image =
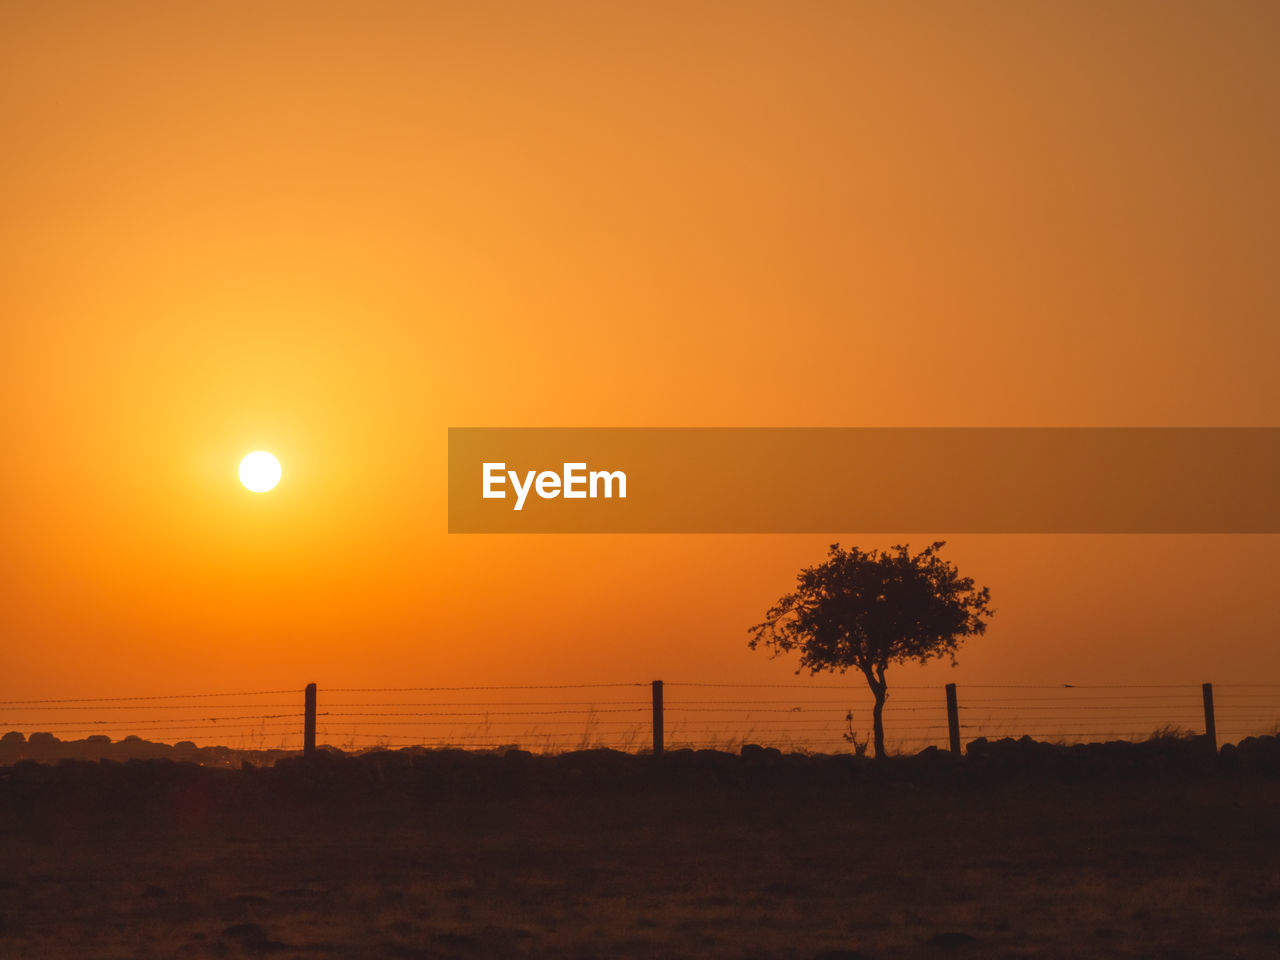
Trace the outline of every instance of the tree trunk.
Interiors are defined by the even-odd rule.
[[[877,666],[874,670],[869,667],[864,667],[864,673],[875,699],[873,710],[873,734],[876,759],[883,759],[886,755],[883,720],[883,712],[887,695],[887,685],[884,668]]]
[[[883,759],[886,755],[883,719],[883,713],[886,697],[886,687],[881,683],[873,691],[875,698],[873,710],[873,730],[876,759]]]

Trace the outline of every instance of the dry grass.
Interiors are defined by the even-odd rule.
[[[955,786],[870,783],[827,789],[787,786],[587,792],[515,800],[499,796],[441,799],[415,809],[377,810],[306,823],[285,810],[268,819],[137,825],[88,835],[54,829],[39,837],[7,827],[0,842],[0,957],[102,958],[283,956],[315,958],[634,957],[816,958],[822,954],[874,957],[1276,957],[1280,950],[1280,783],[1264,780]]]

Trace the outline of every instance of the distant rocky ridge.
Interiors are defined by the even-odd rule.
[[[168,745],[131,736],[115,742],[103,734],[66,742],[49,733],[9,732],[0,737],[0,768],[26,762],[57,764],[72,761],[168,761],[211,768],[229,768],[354,763],[362,769],[369,761],[408,769],[442,771],[576,771],[575,777],[591,771],[607,778],[634,776],[656,765],[671,773],[693,769],[731,780],[745,771],[760,770],[804,776],[813,771],[858,776],[884,772],[932,774],[951,772],[1022,774],[1041,772],[1085,773],[1198,772],[1242,770],[1280,775],[1280,736],[1250,737],[1213,752],[1200,736],[1163,735],[1144,740],[1067,744],[1039,741],[1029,737],[970,741],[962,759],[935,747],[882,761],[844,753],[827,754],[785,753],[774,747],[746,744],[736,754],[712,749],[670,749],[663,758],[602,748],[569,751],[555,755],[536,755],[514,747],[485,750],[415,747],[392,750],[377,748],[348,752],[322,745],[314,758],[303,758],[301,750],[249,750],[220,746],[200,747],[190,740]]]
[[[0,737],[0,766],[27,760],[49,763],[65,760],[95,761],[99,760],[170,759],[175,761],[196,763],[203,766],[238,767],[244,759],[257,764],[271,764],[282,758],[299,755],[301,750],[244,750],[221,746],[198,746],[190,739],[172,744],[149,741],[134,735],[114,741],[107,735],[96,735],[74,740],[62,740],[50,732],[36,732],[28,736],[12,730]]]

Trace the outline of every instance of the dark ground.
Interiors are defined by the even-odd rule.
[[[971,775],[951,765],[900,767],[884,775],[868,764],[839,773],[709,758],[673,777],[639,763],[624,777],[613,757],[556,762],[554,777],[516,776],[507,768],[540,761],[495,759],[479,777],[467,762],[411,770],[392,759],[217,773],[171,764],[20,766],[0,773],[0,957],[278,957],[316,958],[627,957],[1151,957],[1280,957],[1280,777],[1212,769],[1102,774],[1068,770]]]

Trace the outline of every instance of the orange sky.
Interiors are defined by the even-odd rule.
[[[302,686],[636,679],[790,679],[790,669],[746,650],[746,629],[831,540],[883,547],[892,537],[449,537],[444,530],[447,426],[1277,425],[1280,73],[1274,54],[1280,11],[1274,4],[744,4],[96,3],[10,2],[0,7],[0,246],[4,444],[1,698]],[[900,676],[1021,681],[1280,678],[1275,537],[966,537],[952,538],[947,554],[992,591],[999,617],[952,671],[908,668]],[[239,457],[261,447],[281,457],[286,479],[272,495],[250,496],[235,480]]]

